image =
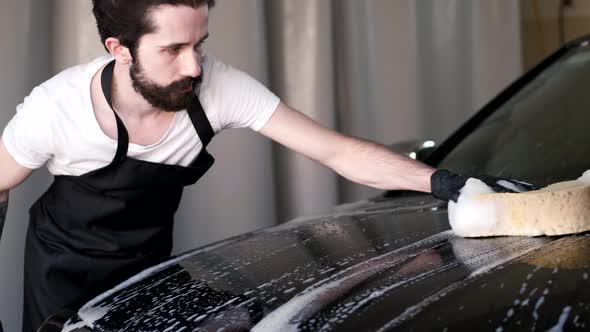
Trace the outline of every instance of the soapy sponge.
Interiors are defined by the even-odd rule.
[[[450,224],[455,233],[460,236],[467,237],[502,236],[506,235],[521,236],[558,235],[582,232],[590,230],[590,171],[586,171],[583,176],[576,180],[557,183],[539,190],[521,193],[495,193],[481,181],[472,178],[468,180],[459,197],[457,203],[450,201],[448,209]]]

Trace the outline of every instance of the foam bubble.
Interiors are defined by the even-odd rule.
[[[465,185],[460,191],[460,195],[457,202],[450,201],[448,208],[449,219],[451,227],[457,235],[466,236],[476,233],[484,233],[494,228],[497,219],[496,216],[497,210],[495,204],[490,201],[483,201],[475,199],[474,196],[481,194],[491,193],[495,192],[492,189],[480,180],[473,178],[469,178]]]
[[[500,185],[508,189],[518,193],[522,192],[523,190],[515,185],[515,184],[509,181],[505,180],[501,180],[497,182]],[[528,183],[521,182],[521,183],[526,184]]]
[[[590,185],[590,170],[588,170],[584,172],[581,177],[577,179],[577,181],[582,182],[585,184],[586,184]]]
[[[469,178],[466,182],[465,186],[460,190],[461,195],[458,200],[461,201],[462,196],[464,200],[467,197],[479,194],[490,193],[494,192],[490,187],[480,180],[475,178]]]

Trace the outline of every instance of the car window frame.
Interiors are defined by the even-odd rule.
[[[582,47],[587,47],[590,43],[590,33],[566,44],[547,57],[512,83],[493,98],[432,151],[430,155],[423,160],[424,163],[433,167],[437,167],[451,151],[453,151],[463,140],[477,129],[481,124],[510,100],[524,88],[533,81],[548,68],[561,60],[566,56]]]

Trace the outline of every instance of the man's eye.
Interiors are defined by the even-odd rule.
[[[171,48],[167,48],[167,52],[171,54],[176,54],[180,51],[180,47],[173,47]]]

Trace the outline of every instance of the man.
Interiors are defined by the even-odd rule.
[[[262,85],[245,74],[204,53],[203,45],[208,35],[209,9],[214,6],[214,0],[93,0],[93,9],[101,39],[109,55],[66,70],[34,89],[18,108],[17,112],[4,131],[0,148],[0,162],[3,168],[0,182],[0,233],[4,222],[8,201],[8,191],[23,182],[34,170],[45,164],[55,177],[53,184],[31,208],[25,255],[24,331],[34,331],[48,316],[65,307],[75,309],[93,297],[143,269],[168,259],[172,245],[172,222],[184,186],[195,183],[214,163],[206,148],[213,135],[226,128],[248,127],[332,169],[344,177],[362,184],[382,189],[405,189],[429,192],[442,199],[456,199],[467,177],[435,169],[395,154],[377,144],[345,136],[324,128],[282,102]],[[499,191],[508,191],[493,180],[488,181]]]

